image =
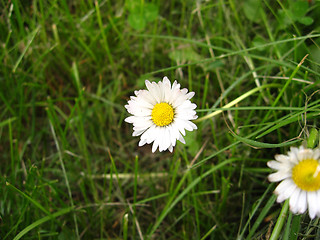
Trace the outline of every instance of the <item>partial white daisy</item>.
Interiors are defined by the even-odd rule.
[[[320,217],[320,149],[307,149],[301,146],[299,148],[291,147],[287,155],[275,155],[275,161],[270,161],[266,164],[271,168],[277,170],[277,172],[273,173],[268,176],[269,181],[274,182],[282,181],[276,188],[274,192],[278,195],[277,202],[281,202],[289,198],[289,205],[292,212],[296,214],[302,214],[308,209],[310,218]]]
[[[185,130],[192,131],[198,127],[190,120],[198,119],[195,111],[196,105],[189,100],[194,96],[195,92],[190,92],[185,88],[180,90],[180,85],[175,80],[171,87],[171,81],[165,76],[162,81],[157,82],[144,81],[148,90],[140,90],[134,92],[135,96],[131,96],[130,99],[125,107],[132,116],[126,118],[125,121],[133,124],[133,136],[140,136],[139,147],[153,142],[152,152],[156,151],[158,147],[160,152],[167,150],[167,149],[172,152],[177,140],[183,143],[186,143],[183,137],[185,134]]]

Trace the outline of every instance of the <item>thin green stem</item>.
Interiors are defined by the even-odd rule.
[[[275,240],[279,239],[279,237],[287,215],[289,207],[289,199],[287,199],[284,204],[281,211],[276,224],[274,228],[270,238],[269,240]]]

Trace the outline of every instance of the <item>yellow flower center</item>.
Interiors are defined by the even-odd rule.
[[[307,159],[298,163],[292,170],[292,178],[296,185],[301,189],[307,191],[315,191],[320,189],[320,166],[317,160],[313,159]]]
[[[171,105],[167,104],[169,103],[162,102],[155,105],[152,111],[151,116],[152,119],[155,124],[160,127],[169,125],[173,120],[174,116],[174,111]]]

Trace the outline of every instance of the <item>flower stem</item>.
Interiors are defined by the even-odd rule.
[[[271,240],[275,240],[279,239],[279,236],[283,226],[284,222],[286,218],[289,207],[289,199],[287,199],[284,204],[281,211],[276,223],[275,227],[274,228],[270,238],[268,239]]]

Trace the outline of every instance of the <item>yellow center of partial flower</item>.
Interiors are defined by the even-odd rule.
[[[151,116],[152,119],[155,124],[160,127],[169,125],[173,120],[174,116],[174,111],[171,105],[167,104],[169,103],[162,102],[155,105],[152,111]]]
[[[298,163],[292,170],[292,178],[296,185],[301,189],[307,191],[315,191],[320,189],[320,165],[317,160],[313,159],[307,159]]]

